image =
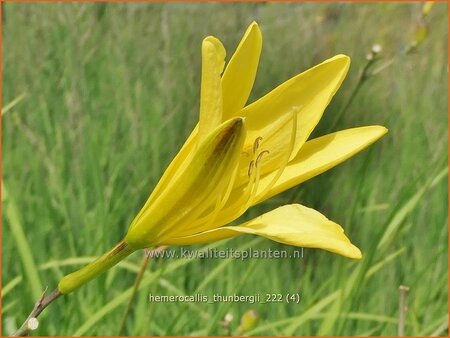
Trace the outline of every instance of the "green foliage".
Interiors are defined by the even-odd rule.
[[[206,4],[110,3],[10,3],[4,5],[3,44],[3,179],[8,195],[3,199],[2,332],[7,335],[26,318],[43,286],[55,287],[60,278],[105,251],[122,238],[129,224],[198,119],[201,40],[208,34],[221,38],[230,56],[249,22],[258,20],[264,36],[263,53],[251,102],[295,74],[340,52],[352,56],[351,71],[313,135],[328,133],[335,118],[353,92],[373,44],[383,45],[380,63],[391,60],[385,68],[366,80],[333,130],[372,124],[386,125],[390,131],[386,137],[346,163],[249,211],[246,219],[286,203],[298,202],[313,207],[344,227],[351,240],[363,250],[364,260],[356,262],[322,251],[305,249],[303,259],[258,260],[208,259],[151,259],[124,330],[129,335],[227,334],[220,323],[228,312],[234,315],[229,329],[235,334],[243,314],[252,309],[260,316],[257,325],[247,333],[258,335],[396,335],[398,322],[398,286],[410,286],[409,305],[405,330],[408,335],[444,334],[447,311],[447,233],[447,3],[437,3],[427,17],[427,37],[409,54],[402,53],[411,43],[421,11],[420,3],[210,3]],[[38,335],[116,335],[143,256],[137,252],[109,272],[68,296],[57,300],[41,317]],[[300,304],[275,303],[259,304],[237,303],[148,303],[148,293],[161,295],[232,294],[301,293]],[[263,239],[248,236],[195,248],[274,249],[295,249]]]

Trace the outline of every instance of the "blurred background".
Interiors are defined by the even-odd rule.
[[[150,260],[122,333],[130,335],[224,335],[242,333],[253,335],[396,335],[400,324],[407,335],[446,335],[448,315],[447,111],[448,73],[447,3],[437,3],[431,9],[417,3],[58,3],[5,3],[3,8],[2,177],[2,334],[10,334],[22,323],[45,288],[53,289],[64,275],[82,266],[117,243],[195,124],[198,117],[200,82],[200,48],[203,37],[213,34],[222,40],[230,57],[250,21],[257,20],[262,30],[264,43],[257,79],[249,103],[294,75],[340,52],[352,57],[351,70],[312,136],[361,125],[379,124],[389,127],[389,134],[368,149],[343,164],[248,211],[246,219],[283,204],[297,202],[316,209],[343,226],[351,239],[364,252],[364,259],[356,262],[324,251],[305,249],[303,259],[258,260],[210,259]],[[68,296],[57,300],[43,313],[37,335],[117,335],[143,258],[139,251],[115,268]],[[298,293],[302,294],[300,304],[196,303],[148,303],[148,294],[169,295]],[[201,250],[212,248],[296,250],[261,238],[246,236],[195,248]],[[406,321],[399,323],[399,286],[408,286]],[[377,54],[371,52],[376,43],[383,49]]]

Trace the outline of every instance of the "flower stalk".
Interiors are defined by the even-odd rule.
[[[58,290],[63,294],[67,294],[88,282],[115,265],[135,251],[126,241],[122,240],[109,251],[91,263],[77,271],[74,272],[64,277],[58,284]]]

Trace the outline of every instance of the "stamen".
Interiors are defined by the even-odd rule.
[[[240,209],[239,214],[243,213],[244,212],[251,206],[254,201],[258,189],[260,178],[260,174],[261,170],[259,165],[258,164],[258,163],[262,157],[262,155],[266,152],[262,152],[258,157],[255,164],[256,172],[254,182],[247,201],[244,206]]]
[[[230,205],[226,209],[222,209],[228,200],[234,184],[230,184],[226,194],[220,204],[216,204],[216,206],[212,212],[194,222],[196,226],[206,221],[208,222],[201,228],[209,227],[216,219],[219,214],[221,215],[220,221],[221,225],[225,224],[241,215],[259,199],[260,197],[265,195],[273,186],[281,176],[288,163],[294,149],[297,131],[297,116],[299,109],[298,107],[293,107],[291,120],[292,124],[289,146],[284,159],[272,180],[263,190],[261,193],[258,193],[258,189],[260,181],[261,171],[261,162],[264,155],[270,153],[267,149],[258,154],[254,152],[253,158],[250,162],[248,172],[249,180],[247,186],[242,190],[242,194]],[[262,139],[259,136],[254,143],[254,149],[257,150]],[[233,182],[235,178],[233,174]]]
[[[205,219],[208,219],[208,222],[204,225],[202,227],[203,231],[204,231],[210,228],[210,227],[215,221],[220,211],[222,210],[226,203],[232,191],[232,189],[234,185],[235,180],[237,176],[239,166],[237,164],[235,168],[230,181],[228,185],[224,195],[223,196],[219,196],[220,200],[220,203],[216,203],[215,209],[210,214],[205,216]]]
[[[252,168],[249,167],[249,179],[247,185],[238,199],[225,209],[221,210],[222,216],[222,220],[227,221],[222,223],[225,224],[239,216],[248,209],[248,205],[252,204],[252,198],[257,190],[255,188],[259,182],[260,171],[257,165],[258,159],[255,159],[255,153],[254,158],[250,163]],[[253,170],[254,167],[257,170]]]
[[[288,150],[284,159],[281,165],[273,178],[269,183],[258,196],[257,200],[262,196],[264,196],[274,185],[278,180],[282,174],[288,163],[293,151],[295,144],[297,129],[297,115],[299,111],[299,107],[296,106],[292,108],[292,127],[290,141]]]
[[[252,160],[249,165],[248,172],[248,177],[252,176],[251,175],[254,163],[254,161]]]
[[[268,154],[271,153],[267,150],[265,150],[261,152],[258,156],[256,160],[256,164],[254,165],[258,165],[258,164],[261,160],[261,159],[264,154]]]
[[[257,151],[261,142],[263,138],[259,136],[259,137],[256,138],[253,144],[253,155],[252,159],[249,164],[248,173],[247,173],[249,178],[250,177],[253,170],[253,168],[256,162],[254,161],[258,161],[257,159],[255,160],[256,154],[257,156]]]
[[[199,232],[206,230],[215,220],[218,214],[221,209],[224,198],[222,198],[222,195],[219,195],[216,202],[215,206],[212,212],[207,214],[205,217],[203,217],[196,222],[192,223],[189,229],[193,229],[194,228]],[[204,221],[205,225],[201,225]]]
[[[189,235],[190,230],[194,229],[198,232],[204,231],[209,229],[210,227],[215,221],[220,211],[222,210],[231,194],[238,171],[239,167],[237,164],[231,176],[230,181],[224,194],[223,195],[219,195],[216,202],[213,210],[207,213],[203,216],[196,219],[191,223],[189,223],[189,226],[184,228],[182,234],[179,236],[184,236]],[[202,210],[203,213],[206,210]]]
[[[259,136],[259,137],[256,138],[254,142],[253,149],[253,154],[256,154],[257,150],[259,147],[260,143],[263,139],[263,138]]]
[[[260,178],[260,174],[261,170],[259,164],[264,154],[269,154],[269,150],[265,150],[258,155],[253,166],[256,170],[252,172],[252,174],[250,178],[247,186],[241,198],[240,198],[228,209],[232,210],[238,208],[236,212],[239,216],[247,210],[251,206],[254,201],[258,189]],[[241,203],[243,199],[246,199],[245,203]],[[255,174],[253,177],[253,172]]]

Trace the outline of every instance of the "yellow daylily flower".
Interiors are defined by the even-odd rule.
[[[255,234],[289,245],[324,249],[354,259],[361,259],[361,252],[345,235],[343,229],[317,211],[298,204],[285,205],[240,225],[227,226],[252,206],[323,172],[344,161],[374,142],[386,133],[387,129],[381,126],[369,126],[343,130],[307,141],[325,109],[345,78],[350,64],[349,56],[338,55],[292,78],[252,104],[245,106],[254,82],[262,45],[262,37],[257,23],[251,23],[224,71],[225,49],[220,41],[213,37],[205,38],[202,45],[202,65],[200,111],[198,124],[165,172],[144,206],[132,222],[124,239],[110,251],[89,265],[63,278],[57,287],[61,293],[68,293],[117,263],[135,250],[161,245],[185,245],[210,242],[245,234]]]

